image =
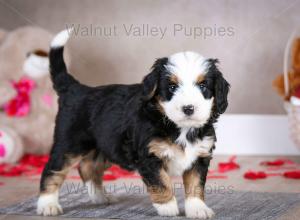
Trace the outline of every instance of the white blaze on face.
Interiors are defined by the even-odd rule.
[[[170,101],[165,101],[161,103],[164,109],[167,116],[175,123],[180,127],[198,127],[202,126],[206,123],[210,116],[213,103],[213,98],[209,99],[205,99],[201,91],[197,85],[196,86],[197,79],[201,74],[203,75],[207,72],[208,64],[203,56],[194,52],[183,52],[181,53],[177,53],[169,57],[169,62],[166,67],[168,71],[176,76],[179,82],[178,87],[172,97]],[[190,116],[186,116],[182,110],[183,106],[187,106],[188,105],[194,105],[194,113]]]

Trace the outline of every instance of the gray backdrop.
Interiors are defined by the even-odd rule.
[[[281,100],[272,89],[271,82],[276,75],[282,72],[283,54],[286,42],[291,32],[295,26],[300,25],[300,0],[251,0],[241,1],[235,0],[209,1],[195,0],[191,1],[179,0],[166,1],[160,0],[100,0],[88,0],[84,1],[76,0],[0,0],[0,27],[10,30],[25,25],[34,24],[55,32],[65,28],[67,24],[75,24],[79,31],[77,36],[72,39],[68,46],[71,52],[71,58],[70,69],[75,76],[83,82],[92,85],[112,83],[132,83],[141,81],[142,77],[147,73],[155,58],[168,55],[178,51],[193,50],[201,53],[205,56],[217,58],[221,61],[221,69],[232,86],[230,101],[229,113],[247,113],[270,114],[284,113]],[[141,27],[142,23],[153,28],[166,30],[164,36],[155,31],[138,35],[137,31],[129,33],[131,27]],[[86,33],[86,29],[95,33]]]

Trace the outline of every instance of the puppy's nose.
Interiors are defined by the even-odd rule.
[[[193,114],[194,112],[194,106],[192,105],[186,105],[182,107],[182,111],[183,111],[185,115],[189,116]]]

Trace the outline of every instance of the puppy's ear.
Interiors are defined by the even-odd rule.
[[[228,104],[227,98],[230,86],[228,82],[224,79],[221,72],[220,71],[216,79],[215,86],[215,97],[216,107],[219,114],[220,114],[224,113],[227,108]]]
[[[230,86],[230,84],[224,79],[223,75],[219,70],[216,65],[217,62],[218,64],[218,60],[214,59],[212,59],[208,61],[210,61],[210,65],[209,70],[214,76],[215,81],[214,84],[214,88],[215,100],[216,110],[218,114],[220,114],[224,113],[227,108],[228,104],[228,102],[227,97],[229,92]]]
[[[145,76],[142,83],[143,85],[143,99],[145,100],[149,100],[154,96],[155,96],[158,85],[159,80],[162,72],[166,70],[165,69],[164,65],[167,64],[168,58],[159,58],[161,59],[157,59],[153,65],[149,74]]]

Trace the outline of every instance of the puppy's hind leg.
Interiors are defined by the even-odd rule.
[[[67,174],[73,165],[80,161],[80,156],[65,155],[62,153],[52,153],[48,162],[46,165],[42,174],[40,185],[40,193],[39,198],[37,204],[37,213],[41,215],[48,216],[54,216],[62,213],[63,212],[58,200],[59,198],[59,190]]]
[[[84,157],[80,163],[79,168],[79,173],[83,181],[87,187],[88,193],[90,198],[93,203],[98,204],[107,204],[114,201],[112,199],[106,195],[104,190],[103,185],[102,177],[107,165],[104,158],[101,153],[97,153],[94,151],[92,151]]]

